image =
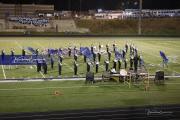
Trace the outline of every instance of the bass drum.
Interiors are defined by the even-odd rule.
[[[120,71],[120,75],[123,76],[127,76],[127,71],[125,69],[121,69]]]

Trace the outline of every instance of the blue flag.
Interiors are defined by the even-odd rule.
[[[32,54],[36,54],[36,50],[35,50],[31,47],[27,47],[27,50],[31,52]]]
[[[80,52],[88,58],[92,58],[92,54],[90,49],[87,47],[80,47]]]
[[[59,50],[58,52],[58,49],[50,49],[52,48],[48,49],[48,54],[58,54]]]
[[[59,55],[62,55],[63,54],[63,50],[61,49],[59,49],[58,52]]]
[[[160,56],[162,57],[163,61],[167,63],[168,62],[168,58],[166,56],[164,52],[160,51]]]

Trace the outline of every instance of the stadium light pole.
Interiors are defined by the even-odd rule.
[[[81,9],[82,5],[82,1],[80,0],[80,13],[81,15],[81,11],[82,7]]]
[[[68,0],[68,8],[70,12],[71,10],[71,0]]]
[[[141,35],[142,33],[142,0],[139,0],[139,15],[138,28],[138,35]]]

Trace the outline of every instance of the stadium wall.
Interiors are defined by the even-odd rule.
[[[75,21],[77,26],[80,27],[89,28],[90,30],[90,34],[114,35],[137,35],[138,33],[138,20],[136,19],[132,19],[130,20],[77,20]],[[149,19],[143,19],[142,22],[142,34],[145,35],[180,35],[180,25],[179,27],[180,22],[180,18],[153,18]]]
[[[1,19],[0,22],[0,35],[3,36],[10,35],[35,36],[86,36],[96,36],[94,37],[101,36],[140,36],[136,33],[138,33],[138,20],[76,20],[71,19],[69,20],[51,20],[51,22],[45,27],[34,27],[31,29],[32,26],[27,29],[21,30],[23,29],[17,30],[19,29],[6,29],[5,30],[6,26],[5,20]],[[180,18],[162,18],[160,19],[143,19],[142,24],[142,36],[180,36],[180,25],[179,27],[180,22]],[[12,27],[14,23],[13,23],[8,24]],[[28,34],[24,33],[27,31],[31,32]],[[22,25],[16,24],[16,26],[20,26]]]

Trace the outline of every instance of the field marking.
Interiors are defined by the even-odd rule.
[[[62,63],[72,70],[74,70],[71,66],[64,62]]]
[[[3,64],[2,66],[1,64],[2,68],[4,79],[6,79],[6,75],[5,72]]]
[[[46,48],[42,45],[37,41],[38,42],[33,41],[33,43],[40,47],[42,48],[40,49],[44,49]]]
[[[100,65],[100,69],[101,67],[104,71],[105,68],[104,65]]]
[[[26,90],[38,90],[53,89],[64,89],[79,88],[92,88],[107,87],[121,87],[125,85],[122,84],[117,84],[113,85],[101,85],[87,86],[76,86],[62,87],[48,87],[34,88],[20,88],[12,89],[14,88],[10,89],[0,89],[0,91],[11,91]],[[171,85],[179,85],[180,83],[174,83],[168,82],[170,83],[166,83],[164,84]],[[117,91],[120,92],[130,92],[133,91],[131,92],[136,91],[138,90],[126,90],[124,91]],[[138,84],[131,84],[134,85],[140,85]],[[157,89],[155,89],[150,90],[153,91]]]
[[[23,47],[22,45],[21,45],[15,40],[15,42],[18,46],[21,50]],[[41,76],[44,78],[46,78],[42,72],[40,71]],[[35,67],[36,68],[35,64],[34,66],[33,64],[33,69]],[[28,51],[26,52],[30,54]]]
[[[46,78],[42,72],[40,70],[40,74],[44,77],[42,78]]]
[[[153,68],[154,67],[156,67],[156,69],[159,68],[168,69],[167,70],[177,74],[180,74],[180,72],[178,72],[172,68],[168,67],[163,67],[165,68],[162,67],[162,63],[160,64],[146,63],[145,64],[147,65],[145,65],[148,70]],[[170,64],[169,62],[168,65]],[[180,63],[179,64],[180,66]],[[154,66],[152,66],[152,65],[153,65]]]
[[[15,42],[20,49],[24,48],[15,40]]]

